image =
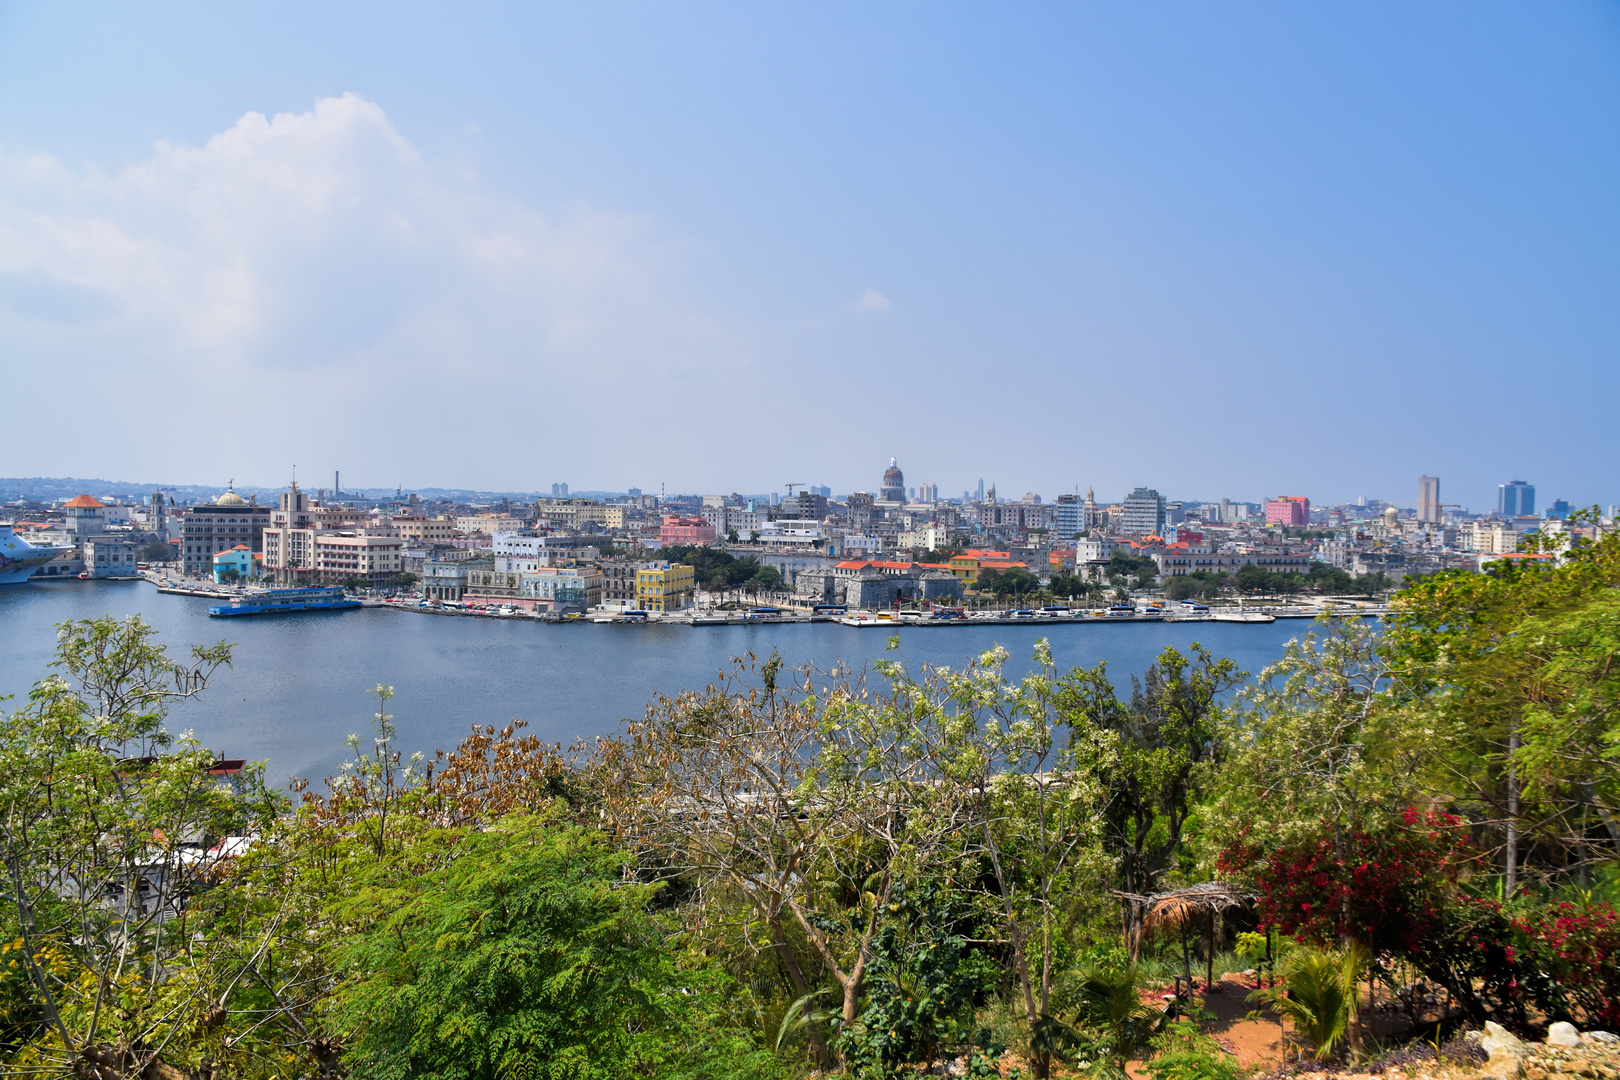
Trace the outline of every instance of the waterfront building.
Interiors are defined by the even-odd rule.
[[[878,497],[880,501],[904,504],[907,500],[903,471],[897,466],[897,459],[892,458],[889,467],[884,471]]]
[[[1499,486],[1499,492],[1497,512],[1502,516],[1510,518],[1520,516],[1532,516],[1535,511],[1535,486],[1521,480],[1513,480]]]
[[[130,577],[137,576],[136,554],[137,546],[127,535],[103,535],[87,537],[81,545],[84,568],[93,578]]]
[[[1440,498],[1440,479],[1422,474],[1419,478],[1418,505],[1418,518],[1420,522],[1437,524],[1443,519]]]
[[[1200,571],[1216,574],[1234,575],[1244,566],[1253,565],[1270,572],[1304,574],[1309,572],[1312,558],[1309,554],[1278,551],[1234,552],[1214,552],[1207,545],[1178,542],[1150,554],[1158,570],[1159,576],[1165,578],[1183,576]]]
[[[491,560],[482,559],[467,562],[468,571],[466,597],[473,600],[513,602],[521,595],[523,573],[496,569]]]
[[[531,601],[536,608],[550,610],[570,610],[585,611],[603,604],[604,575],[594,568],[554,567],[521,574],[519,593],[524,600]]]
[[[366,512],[350,506],[325,506],[313,500],[293,482],[278,500],[276,508],[269,511],[269,523],[262,529],[262,571],[278,584],[287,585],[345,579],[351,576],[368,577],[373,583],[402,570],[404,542],[393,526],[372,526]]]
[[[1165,498],[1156,490],[1138,486],[1124,501],[1118,529],[1121,534],[1128,536],[1161,535],[1165,524]]]
[[[314,532],[315,578],[327,581],[342,581],[354,577],[364,578],[374,585],[383,584],[386,579],[401,572],[403,542],[386,529],[344,530],[321,529]]]
[[[686,564],[659,563],[646,565],[637,571],[637,605],[641,610],[664,612],[679,610],[689,604],[696,585],[694,568]]]
[[[442,561],[430,560],[423,564],[421,591],[425,599],[437,601],[461,601],[466,592],[471,560]]]
[[[1275,499],[1268,500],[1265,505],[1265,520],[1268,525],[1277,524],[1282,526],[1303,528],[1309,525],[1310,506],[1308,498],[1303,496],[1280,496]]]
[[[217,584],[224,584],[228,581],[245,581],[257,579],[260,575],[260,565],[262,561],[262,555],[255,553],[245,545],[240,545],[214,554],[212,577]],[[232,571],[235,576],[230,577]]]
[[[636,600],[637,572],[646,563],[623,556],[612,556],[599,559],[597,565],[602,578],[602,603],[622,607],[633,606]]]
[[[201,576],[212,574],[213,554],[242,543],[254,551],[264,551],[264,533],[271,523],[272,509],[235,494],[233,484],[212,503],[195,505],[186,509],[181,516],[181,559],[186,573]]]
[[[586,536],[539,535],[519,532],[505,532],[494,535],[492,543],[495,570],[522,572],[570,563],[577,560],[594,560],[600,556],[600,549]]]
[[[99,500],[87,494],[81,494],[63,505],[64,527],[71,542],[81,543],[90,536],[102,533],[106,525],[105,514],[109,508]]]

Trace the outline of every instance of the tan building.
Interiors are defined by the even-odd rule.
[[[444,542],[452,539],[456,531],[456,524],[451,518],[440,516],[430,518],[423,515],[395,515],[390,520],[390,526],[400,539],[431,543]]]
[[[552,528],[576,530],[588,524],[596,524],[608,527],[609,508],[602,506],[598,500],[576,499],[542,499],[535,502],[536,524],[546,524]],[[622,528],[623,513],[621,508],[611,508],[617,511]]]
[[[279,584],[297,584],[318,581],[340,581],[350,577],[363,577],[375,583],[401,571],[403,542],[390,527],[368,528],[365,514],[348,507],[322,507],[294,484],[279,497],[277,507],[270,511],[270,523],[263,531],[263,573]]]
[[[320,580],[339,581],[354,577],[364,578],[374,584],[380,584],[387,578],[401,572],[403,541],[386,530],[341,530],[319,529],[313,532],[312,539],[315,562],[315,576]]]

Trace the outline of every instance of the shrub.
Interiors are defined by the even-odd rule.
[[[1171,1023],[1153,1040],[1154,1057],[1146,1063],[1145,1070],[1153,1080],[1235,1080],[1242,1075],[1243,1069],[1234,1057],[1226,1053],[1214,1039],[1201,1031],[1190,1021],[1183,1019]]]

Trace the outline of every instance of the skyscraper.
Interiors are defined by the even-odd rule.
[[[1419,477],[1418,488],[1418,521],[1426,523],[1437,523],[1441,522],[1440,478],[1424,475]]]
[[[1130,493],[1124,501],[1119,530],[1127,536],[1161,535],[1165,524],[1165,498],[1154,489],[1139,487]]]
[[[1521,480],[1513,480],[1499,487],[1498,513],[1505,517],[1526,516],[1533,516],[1535,511],[1535,489],[1533,485]]]

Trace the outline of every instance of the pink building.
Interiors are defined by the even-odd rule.
[[[715,527],[702,517],[694,517],[671,515],[664,515],[662,521],[659,536],[661,546],[698,544],[708,544],[714,542],[716,538]]]
[[[1288,527],[1305,527],[1309,525],[1310,506],[1308,498],[1303,496],[1281,496],[1276,499],[1266,501],[1265,518],[1267,524],[1278,524]]]

